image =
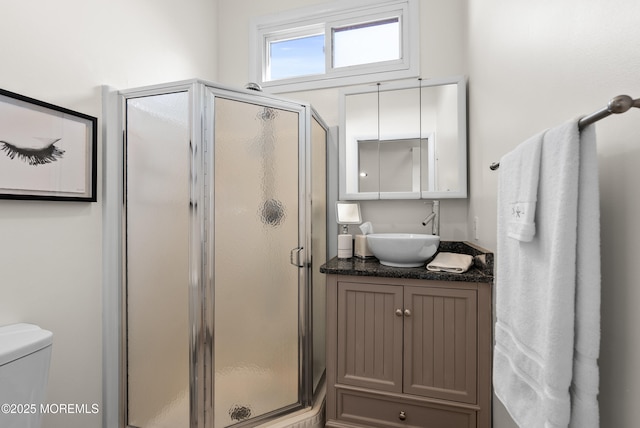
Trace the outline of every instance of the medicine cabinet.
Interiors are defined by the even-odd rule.
[[[466,81],[464,77],[447,78],[384,83],[354,87],[342,91],[340,96],[339,179],[339,199],[345,200],[467,198],[467,130]]]

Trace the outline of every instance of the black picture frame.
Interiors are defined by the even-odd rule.
[[[5,90],[0,88],[0,199],[66,201],[97,202],[97,118],[75,111]]]

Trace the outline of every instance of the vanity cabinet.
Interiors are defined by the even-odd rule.
[[[327,283],[327,427],[344,428],[367,427],[490,428],[491,359],[491,291],[489,283],[393,278],[330,274]]]

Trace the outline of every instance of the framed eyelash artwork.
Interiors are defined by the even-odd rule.
[[[96,202],[97,139],[97,118],[0,89],[0,199],[27,199]]]

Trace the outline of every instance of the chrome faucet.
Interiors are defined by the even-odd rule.
[[[422,225],[425,226],[430,222],[432,223],[432,235],[439,235],[440,211],[440,204],[438,200],[434,200],[432,203],[432,212],[422,221]]]

